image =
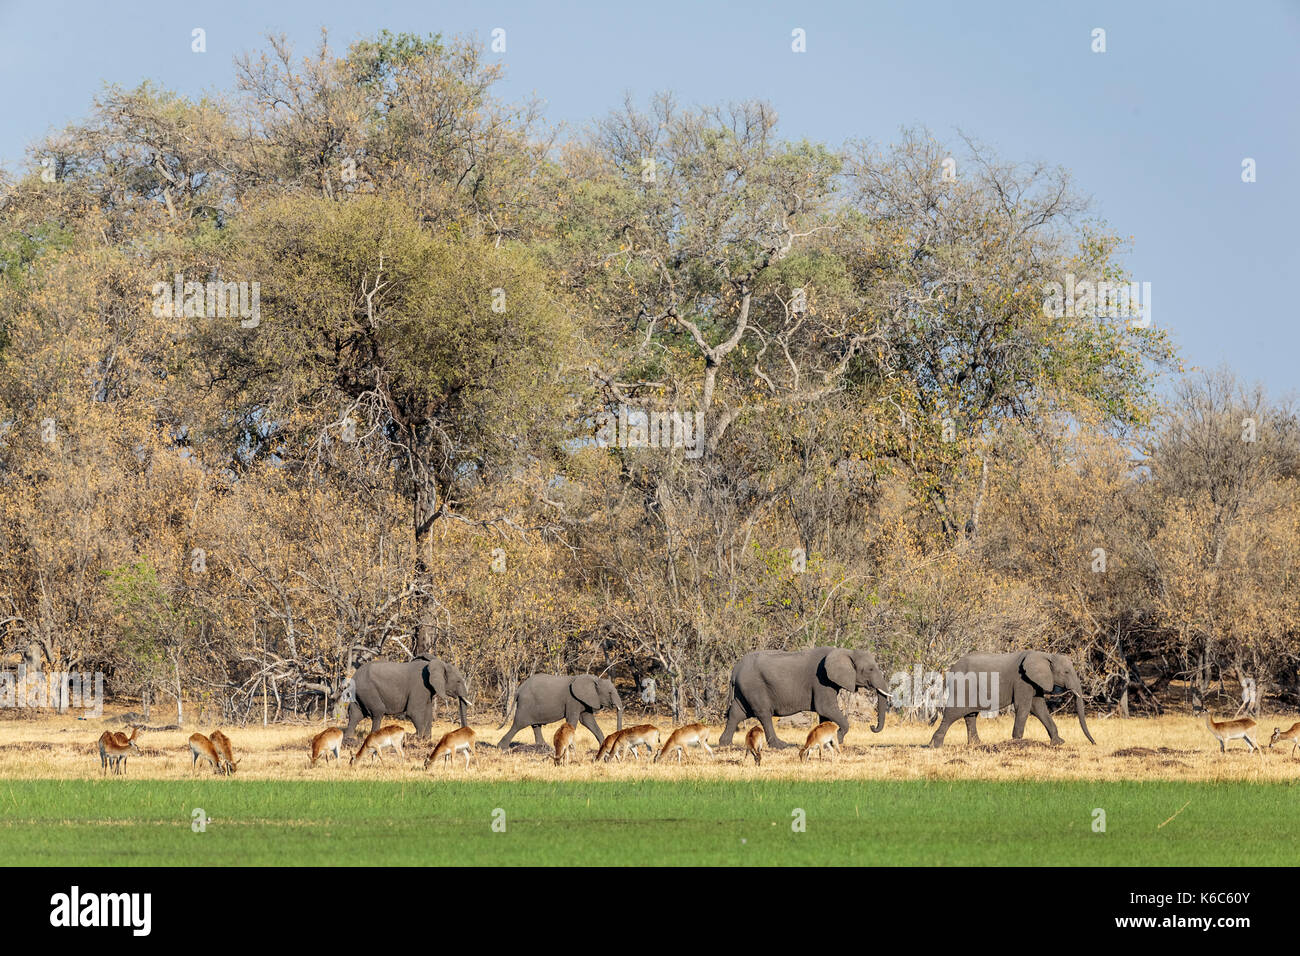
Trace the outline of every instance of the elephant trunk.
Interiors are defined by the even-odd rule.
[[[617,707],[617,718],[616,729],[620,731],[623,729],[623,715],[624,713],[622,707]]]
[[[877,719],[875,725],[871,728],[873,733],[880,733],[884,728],[886,712],[890,704],[891,698],[887,693],[877,689]]]
[[[1089,731],[1086,723],[1083,696],[1081,690],[1075,690],[1076,707],[1079,721],[1082,731],[1091,744],[1095,745],[1095,741]]]
[[[467,726],[467,705],[469,702],[466,697],[462,696],[458,698],[458,704],[460,725],[463,727]]]

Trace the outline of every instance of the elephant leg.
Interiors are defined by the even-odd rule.
[[[354,700],[349,704],[348,715],[348,723],[344,735],[344,739],[352,739],[357,725],[364,716],[362,709],[358,702]]]
[[[958,715],[953,708],[945,708],[941,720],[940,725],[932,736],[929,746],[932,748],[938,748],[942,746],[948,728],[958,719]]]
[[[1013,698],[1015,715],[1012,739],[1023,739],[1024,729],[1032,707],[1033,693],[1025,687],[1017,687]]]
[[[1040,721],[1048,732],[1050,741],[1054,744],[1064,743],[1048,710],[1045,698],[1036,696],[1033,700],[1031,707],[1033,715]]]
[[[977,714],[971,713],[964,718],[968,739],[968,746],[981,744],[977,729]]]
[[[772,749],[784,749],[793,746],[781,740],[776,734],[773,723],[772,717],[770,713],[763,713],[758,718],[764,730],[768,746]]]
[[[836,714],[828,715],[840,728],[837,735],[837,746],[842,745],[849,728],[849,723],[846,716],[836,708]]]
[[[535,737],[535,743],[540,746],[545,746],[546,743],[543,737],[540,724],[534,724],[532,727]]]
[[[747,716],[743,705],[733,697],[728,713],[725,728],[719,740],[719,747],[730,747],[733,736],[740,724]]]
[[[506,750],[517,733],[526,725],[520,722],[517,716],[514,722],[509,730],[506,734],[499,742],[497,746],[499,750]]]
[[[595,738],[598,746],[603,744],[604,740],[604,735],[591,712],[585,711],[579,717],[580,722],[591,731]]]

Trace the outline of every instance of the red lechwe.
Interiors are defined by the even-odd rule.
[[[652,724],[643,724],[627,728],[620,733],[619,738],[615,745],[615,754],[621,758],[622,753],[630,750],[635,760],[639,760],[638,747],[645,746],[648,756],[652,755],[655,749],[661,742],[660,730]]]
[[[382,748],[391,747],[401,759],[405,760],[403,741],[408,731],[399,725],[386,725],[368,734],[356,753],[351,759],[349,765],[351,767],[368,752],[373,759],[377,757],[382,762]]]
[[[567,757],[571,763],[576,750],[576,737],[573,726],[564,721],[554,733],[553,742],[554,753],[553,758],[558,767]]]
[[[124,772],[126,758],[130,751],[140,752],[135,743],[140,731],[139,726],[133,726],[130,737],[118,732],[105,731],[98,740],[98,747],[101,758],[101,773],[111,764],[115,773]]]
[[[343,731],[335,726],[321,732],[314,737],[311,743],[311,758],[309,766],[314,767],[316,763],[321,757],[325,758],[328,765],[329,754],[333,754],[336,762],[339,760],[343,741]]]
[[[219,766],[222,772],[227,775],[234,774],[241,761],[235,761],[233,755],[233,748],[230,739],[220,729],[216,729],[207,736],[217,751],[219,758]]]
[[[1220,744],[1221,752],[1226,752],[1226,743],[1234,739],[1240,738],[1244,740],[1253,752],[1258,749],[1249,735],[1254,734],[1257,723],[1253,718],[1239,718],[1222,721],[1215,721],[1207,709],[1202,708],[1200,712],[1203,716],[1207,728]]]
[[[219,752],[207,736],[196,732],[190,736],[188,743],[192,756],[192,771],[196,769],[198,759],[207,759],[212,766],[214,773],[219,773],[221,765],[221,757]]]
[[[446,734],[441,738],[423,763],[426,770],[436,759],[441,757],[446,765],[454,753],[465,752],[465,769],[468,769],[470,760],[475,744],[475,735],[472,729],[468,727],[463,727]]]
[[[615,730],[608,734],[600,746],[594,758],[594,762],[598,762],[602,760],[608,761],[611,756],[618,757],[621,755],[617,749],[624,731],[620,730]]]
[[[810,760],[810,753],[815,750],[820,758],[824,749],[828,749],[838,755],[839,744],[837,734],[839,729],[838,725],[830,721],[824,721],[816,726],[809,732],[804,745],[799,751],[799,757],[801,761]]]
[[[1284,731],[1276,727],[1273,730],[1269,746],[1271,749],[1275,743],[1281,740],[1290,740],[1294,744],[1291,753],[1293,756],[1297,747],[1300,747],[1300,721],[1292,725],[1288,730]]]
[[[714,753],[707,743],[708,728],[704,724],[696,723],[677,728],[673,731],[659,753],[655,755],[653,762],[656,762],[667,754],[676,753],[678,763],[682,762],[682,756],[686,746],[698,746],[703,747],[711,757]]]

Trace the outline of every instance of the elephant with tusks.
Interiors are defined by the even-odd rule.
[[[1015,715],[1012,739],[1022,739],[1028,716],[1035,716],[1047,731],[1052,744],[1064,743],[1047,708],[1046,696],[1067,691],[1074,695],[1075,708],[1082,732],[1091,744],[1096,744],[1086,724],[1083,691],[1072,661],[1067,655],[1034,651],[1020,651],[1000,654],[977,653],[964,656],[949,668],[946,677],[945,703],[941,713],[941,722],[931,739],[930,747],[941,747],[949,726],[959,719],[964,719],[969,744],[980,744],[976,723],[977,715],[1013,706]]]

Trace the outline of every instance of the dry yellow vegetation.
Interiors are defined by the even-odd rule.
[[[891,721],[881,735],[873,735],[865,724],[855,724],[846,738],[843,757],[799,763],[796,749],[766,751],[760,768],[743,753],[744,724],[731,747],[710,758],[692,747],[682,763],[651,765],[647,759],[595,764],[596,741],[583,727],[578,730],[576,760],[557,768],[546,750],[530,745],[507,754],[480,745],[468,774],[477,779],[607,779],[701,777],[744,780],[772,777],[848,778],[852,779],[1217,780],[1284,781],[1300,778],[1300,757],[1290,757],[1290,745],[1266,748],[1272,726],[1290,727],[1295,715],[1261,718],[1257,740],[1263,754],[1253,754],[1238,740],[1223,755],[1201,721],[1189,714],[1154,718],[1095,720],[1090,724],[1098,743],[1090,747],[1069,725],[1060,725],[1067,744],[1050,747],[1041,728],[1031,720],[1026,741],[1011,741],[1011,717],[980,721],[981,746],[968,747],[963,726],[957,725],[940,751],[925,747],[934,728],[925,724]],[[408,738],[404,763],[389,753],[382,763],[369,761],[350,769],[346,761],[357,745],[345,751],[342,762],[309,768],[310,740],[325,724],[223,725],[241,762],[235,779],[409,779],[421,775],[465,775],[463,768],[420,768],[433,743]],[[104,729],[124,729],[119,719],[78,720],[74,715],[0,720],[0,779],[83,778],[101,774],[96,741]],[[193,775],[187,738],[195,729],[207,733],[213,726],[188,726],[183,730],[158,730],[140,735],[140,754],[128,758],[127,775],[133,778],[175,779]],[[784,741],[801,744],[809,728],[789,722],[777,726]],[[482,741],[500,739],[495,720],[471,723]],[[434,726],[434,740],[456,725],[441,721]],[[709,740],[714,745],[722,727],[714,725]],[[667,732],[671,723],[661,719],[652,721]],[[549,740],[558,724],[543,729]],[[205,765],[197,774],[212,774]],[[532,740],[527,731],[518,740]]]

